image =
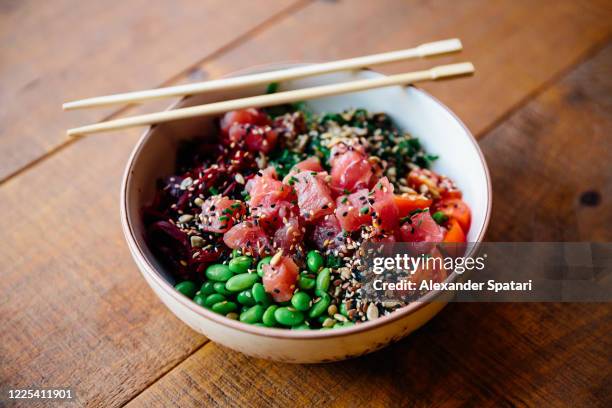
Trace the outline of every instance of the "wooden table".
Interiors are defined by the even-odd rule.
[[[609,0],[571,1],[390,1],[233,0],[231,7],[221,1],[52,1],[23,0],[0,3],[0,295],[0,388],[73,387],[78,406],[265,405],[403,406],[510,405],[553,406],[612,406],[612,307],[608,304],[451,304],[425,327],[399,343],[364,358],[328,365],[286,365],[250,358],[218,346],[190,330],[167,311],[144,282],[129,255],[119,226],[118,193],[123,166],[140,132],[135,130],[68,141],[63,137],[66,127],[137,113],[140,107],[61,113],[60,103],[74,98],[214,77],[257,64],[291,60],[325,60],[403,48],[426,41],[457,36],[464,41],[465,53],[440,59],[439,63],[471,59],[478,69],[476,77],[423,86],[455,111],[479,139],[493,176],[494,208],[488,239],[495,241],[612,241],[612,208],[612,8]],[[390,73],[429,65],[431,61],[387,66],[381,70]]]

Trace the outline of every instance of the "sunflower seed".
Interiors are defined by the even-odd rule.
[[[374,303],[370,303],[368,307],[366,313],[368,321],[369,320],[374,320],[378,318],[379,316],[379,314],[378,309]]]
[[[178,219],[178,222],[181,223],[186,223],[190,221],[194,218],[194,216],[190,214],[183,214],[185,215],[181,215]]]

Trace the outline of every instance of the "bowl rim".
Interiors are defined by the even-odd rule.
[[[437,298],[443,294],[441,290],[430,291],[419,300],[411,303],[387,315],[349,327],[335,330],[321,330],[313,331],[293,330],[278,328],[260,327],[240,322],[215,313],[200,306],[184,295],[179,292],[168,282],[163,277],[145,255],[134,231],[132,221],[128,213],[127,190],[133,171],[135,161],[155,126],[150,126],[144,131],[130,154],[122,179],[120,197],[120,217],[123,233],[131,253],[141,273],[147,277],[171,298],[180,304],[199,316],[231,329],[250,334],[271,338],[291,340],[317,340],[348,336],[366,332],[391,323],[411,314],[436,301],[446,302]],[[478,248],[488,228],[491,215],[492,201],[492,186],[490,174],[485,158],[476,139],[467,127],[452,110],[429,93],[417,87],[410,85],[413,90],[432,100],[436,104],[443,108],[462,128],[478,154],[481,164],[485,171],[487,204],[484,222],[475,241],[475,245],[469,253],[474,253]],[[258,66],[235,72],[231,75],[247,72],[252,72],[265,66]],[[185,97],[170,105],[166,110],[174,109],[189,97]],[[267,64],[265,68],[293,65],[298,64]],[[454,272],[446,279],[450,282],[455,281],[458,275]],[[380,76],[385,74],[369,69],[362,69]]]

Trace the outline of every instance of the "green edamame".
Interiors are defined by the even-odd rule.
[[[326,293],[323,293],[318,301],[314,303],[308,314],[309,318],[316,318],[323,315],[326,312],[331,300],[330,296]]]
[[[303,290],[310,290],[314,288],[316,283],[315,279],[309,277],[304,275],[300,275],[298,279],[298,286]]]
[[[310,271],[314,273],[317,273],[322,266],[323,266],[324,262],[323,256],[317,251],[312,251],[308,252],[306,260],[307,266]]]
[[[248,307],[255,305],[256,302],[252,295],[251,290],[244,290],[237,295],[237,301],[241,304],[245,306],[250,306]]]
[[[322,296],[323,293],[327,293],[330,283],[331,277],[331,273],[329,268],[325,268],[317,275],[315,288],[315,292],[318,296]]]
[[[201,292],[200,292],[196,294],[193,299],[195,303],[201,306],[205,306],[206,295]]]
[[[295,309],[291,307],[280,307],[274,312],[274,316],[278,323],[287,326],[293,326],[301,324],[304,320],[304,316],[302,312]]]
[[[291,327],[292,330],[310,330],[310,326],[309,326],[305,323],[304,323],[294,326]]]
[[[258,303],[260,303],[264,305],[264,306],[268,306],[271,302],[269,294],[265,291],[263,284],[256,282],[251,289],[254,300]]]
[[[207,278],[213,281],[224,282],[230,279],[234,274],[230,269],[228,265],[220,264],[215,264],[208,266],[205,272]]]
[[[262,317],[263,324],[268,327],[272,327],[276,325],[277,323],[276,319],[274,316],[275,311],[279,308],[275,305],[270,305],[265,311]]]
[[[190,298],[194,297],[197,291],[197,287],[196,286],[193,282],[189,281],[183,281],[175,285],[175,289],[184,295]]]
[[[215,304],[223,301],[226,300],[225,296],[221,295],[222,294],[214,293],[216,294],[212,294],[207,297],[206,298],[204,302],[204,307],[211,307]]]
[[[207,296],[212,294],[215,293],[214,284],[214,282],[206,282],[201,286],[200,291],[203,295]]]
[[[239,321],[246,323],[253,324],[261,321],[265,310],[262,305],[254,305],[244,312],[240,314]]]
[[[224,315],[228,314],[228,313],[236,311],[238,307],[235,302],[227,301],[221,301],[223,302],[214,303],[216,304],[212,305],[212,310],[217,313]]]
[[[257,274],[261,277],[263,277],[264,272],[263,269],[263,265],[270,264],[272,257],[267,257],[263,258],[258,262],[257,267]]]
[[[239,274],[246,273],[250,267],[253,261],[252,257],[246,256],[239,256],[230,260],[228,265],[230,270],[234,273]]]
[[[225,283],[223,282],[215,282],[213,286],[213,287],[216,292],[225,296],[228,296],[232,294],[232,292],[228,291],[225,287]]]
[[[297,292],[292,296],[291,301],[292,306],[296,309],[300,311],[306,311],[310,308],[311,304],[311,299],[309,295],[307,293],[303,292]]]
[[[259,278],[257,274],[244,273],[232,276],[225,284],[225,288],[231,292],[239,292],[251,288],[253,285]]]

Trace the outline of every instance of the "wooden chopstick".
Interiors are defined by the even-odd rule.
[[[474,66],[469,62],[454,64],[439,66],[426,70],[407,73],[371,79],[367,79],[270,94],[249,97],[154,113],[113,120],[71,129],[67,131],[68,136],[77,136],[99,132],[123,129],[132,127],[149,125],[200,116],[218,114],[233,110],[254,107],[264,107],[334,95],[396,85],[401,85],[424,81],[473,74]]]
[[[157,99],[190,95],[224,89],[232,89],[255,85],[262,84],[345,70],[355,69],[404,60],[427,57],[460,51],[462,47],[461,41],[457,38],[422,44],[416,47],[402,50],[318,64],[308,65],[275,71],[182,85],[119,94],[95,97],[64,103],[62,108],[66,110],[113,105],[113,104],[136,103]]]

